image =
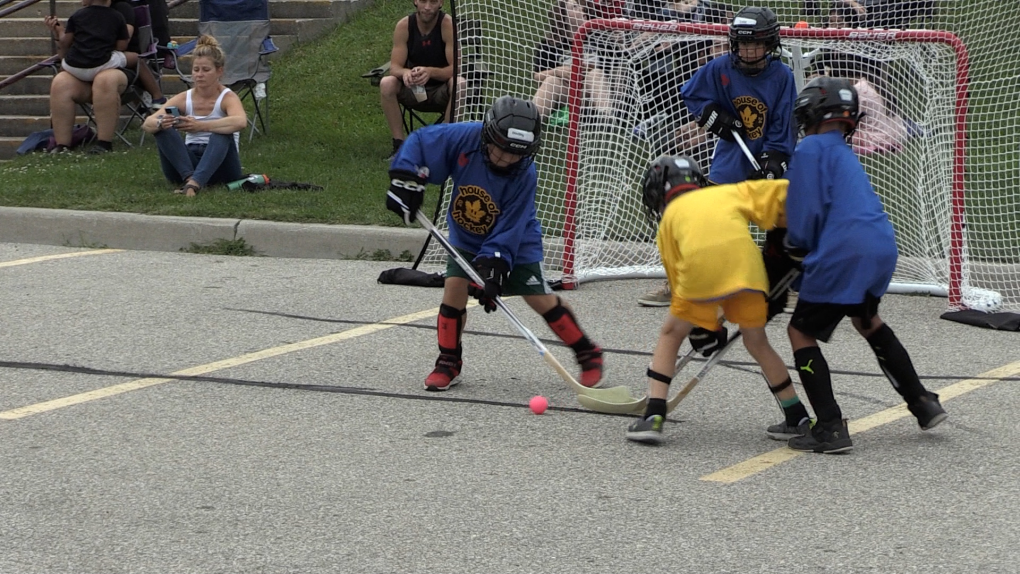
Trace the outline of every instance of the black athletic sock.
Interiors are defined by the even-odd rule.
[[[891,329],[887,324],[884,324],[866,340],[872,348],[879,363],[880,368],[889,380],[896,391],[909,403],[916,402],[918,398],[927,395],[927,391],[920,382],[908,353]]]
[[[783,412],[787,424],[794,427],[798,426],[806,419],[810,418],[809,414],[797,395],[790,399],[785,401],[779,398],[778,394],[785,389],[792,386],[792,380],[788,376],[783,382],[775,386],[769,386],[770,390]],[[767,377],[765,382],[768,384]]]
[[[654,415],[665,417],[667,413],[667,403],[666,399],[660,399],[650,398],[646,407],[644,418],[647,418]]]
[[[827,363],[818,346],[811,346],[795,351],[794,356],[796,369],[802,384],[819,422],[830,423],[842,420],[842,414],[833,394],[831,376]]]

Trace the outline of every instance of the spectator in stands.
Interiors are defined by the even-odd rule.
[[[389,75],[382,78],[380,82],[381,105],[391,134],[393,147],[389,160],[394,156],[404,141],[403,121],[401,116],[400,105],[410,109],[445,109],[445,121],[451,121],[451,116],[454,69],[454,28],[452,17],[442,11],[442,0],[414,0],[415,12],[403,18],[396,24],[393,35]],[[458,92],[463,90],[463,82],[458,82]]]
[[[247,126],[247,116],[239,97],[219,82],[223,75],[226,57],[215,38],[201,35],[193,53],[192,74],[193,88],[174,96],[156,112],[145,120],[142,129],[155,135],[162,171],[170,182],[184,185],[173,192],[190,197],[209,184],[233,182],[242,178],[238,149],[239,133]],[[185,133],[185,140],[181,140],[180,133]],[[179,116],[172,112],[179,109]]]
[[[77,103],[92,102],[97,127],[97,141],[88,152],[93,154],[111,151],[120,109],[120,95],[135,76],[134,70],[147,67],[138,65],[138,51],[128,51],[134,30],[134,14],[131,6],[120,1],[111,7],[110,0],[91,0],[69,18],[66,27],[54,16],[46,16],[44,22],[58,42],[62,71],[57,74],[51,83],[50,96],[51,121],[56,142],[53,153],[65,152],[70,146]],[[148,87],[161,97],[158,84],[150,73]]]
[[[837,0],[832,3],[828,15],[828,26],[833,27],[852,27],[905,29],[920,21],[934,17],[935,7],[935,0]]]
[[[542,118],[546,119],[566,105],[570,81],[572,58],[571,52],[573,37],[577,29],[587,19],[601,15],[601,11],[573,0],[556,0],[549,12],[549,30],[534,52],[534,78],[539,85],[533,100]],[[585,52],[584,104],[603,114],[611,113],[612,105],[604,71],[598,67],[598,56],[595,46]],[[565,111],[563,117],[556,121],[565,121]]]
[[[879,60],[859,55],[824,50],[813,62],[814,74],[852,80],[858,93],[860,109],[863,113],[850,142],[854,152],[863,155],[885,152],[901,151],[910,131],[920,128],[901,117],[898,100],[891,89],[886,65]],[[836,0],[830,7],[827,27],[857,27],[867,20],[866,8],[851,0]]]

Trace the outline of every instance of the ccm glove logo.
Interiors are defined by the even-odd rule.
[[[393,178],[391,181],[391,188],[397,188],[419,193],[424,193],[426,189],[425,185],[418,183],[419,182]]]

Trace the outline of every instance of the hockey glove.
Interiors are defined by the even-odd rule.
[[[717,331],[711,331],[707,329],[699,327],[695,327],[691,332],[688,338],[693,348],[705,357],[709,357],[725,345],[728,339],[728,330],[723,326]]]
[[[731,115],[720,106],[714,102],[710,102],[705,106],[700,117],[697,122],[700,127],[724,140],[731,142],[736,141],[732,132],[735,130],[743,136],[743,127],[740,121]]]
[[[781,152],[765,150],[761,154],[758,161],[760,169],[749,176],[749,179],[781,179],[788,166],[789,156]]]
[[[391,181],[387,194],[386,207],[401,217],[406,225],[410,225],[416,218],[416,214],[422,205],[425,189],[425,179],[420,177],[416,174],[405,170],[391,170],[389,174]]]
[[[778,227],[766,232],[765,242],[762,249],[762,254],[770,288],[778,284],[791,270],[800,268],[800,264],[789,257],[784,248],[784,240],[788,230]],[[789,288],[768,300],[767,320],[771,320],[775,316],[784,312],[788,302]]]
[[[468,291],[469,296],[476,298],[488,314],[496,310],[495,298],[502,294],[502,287],[510,274],[510,267],[503,258],[496,256],[492,257],[482,257],[475,260],[473,264],[481,277],[484,284],[480,286],[474,283],[469,284]]]

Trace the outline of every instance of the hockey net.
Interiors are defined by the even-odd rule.
[[[948,296],[950,308],[1020,311],[1020,194],[1016,187],[1020,162],[1020,115],[1008,112],[1020,93],[1020,72],[992,48],[977,22],[1005,18],[991,1],[948,3],[933,12],[886,20],[912,29],[821,28],[825,14],[811,17],[815,26],[795,25],[803,16],[782,5],[774,7],[785,25],[781,32],[784,62],[792,68],[799,87],[817,72],[855,79],[867,116],[852,142],[896,229],[900,256],[891,291]],[[536,103],[548,109],[543,128],[543,146],[536,162],[539,172],[538,213],[544,227],[546,274],[570,287],[591,279],[664,276],[654,243],[655,230],[643,213],[639,183],[649,161],[664,153],[692,155],[707,169],[714,143],[695,128],[679,95],[679,87],[709,58],[726,51],[727,22],[733,13],[671,14],[672,21],[614,17],[630,15],[663,18],[663,14],[625,13],[621,4],[583,19],[566,50],[571,62],[568,89]],[[457,120],[477,121],[493,98],[506,93],[532,99],[539,88],[533,55],[549,34],[552,2],[520,3],[503,0],[464,0],[451,6],[458,23],[459,73],[470,86],[458,99]],[[446,254],[433,244],[422,252],[419,268],[442,270]],[[437,225],[445,228],[446,193],[437,209]]]

